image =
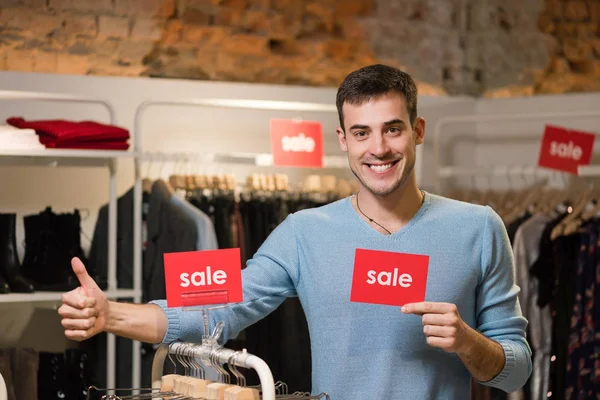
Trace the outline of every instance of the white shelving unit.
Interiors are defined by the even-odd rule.
[[[117,161],[125,159],[135,160],[136,153],[132,151],[79,150],[71,149],[40,149],[26,150],[6,149],[0,151],[0,165],[23,166],[72,167],[90,167],[107,168],[109,172],[108,205],[108,287],[105,292],[110,299],[133,298],[136,303],[141,302],[141,279],[135,280],[133,289],[118,289],[117,284],[116,266],[117,256],[117,206],[116,175]],[[115,124],[115,110],[109,102],[99,99],[76,96],[47,93],[7,91],[0,91],[0,101],[39,101],[94,104],[104,107],[109,113],[110,124]],[[12,293],[0,295],[0,303],[35,303],[42,307],[45,303],[60,303],[62,292],[36,292],[29,294]],[[107,387],[115,387],[116,379],[116,371],[115,336],[110,333],[107,337]],[[141,359],[138,347],[134,346],[133,359]]]

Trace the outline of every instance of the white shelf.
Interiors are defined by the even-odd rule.
[[[18,293],[0,294],[0,303],[30,303],[61,302],[63,292],[49,292],[39,291],[41,292],[29,293]],[[109,299],[126,298],[132,298],[139,294],[135,289],[120,289],[118,290],[108,290],[104,292]]]
[[[22,165],[61,166],[106,166],[116,159],[131,159],[136,156],[136,152],[130,151],[88,150],[66,149],[0,149],[0,164]]]

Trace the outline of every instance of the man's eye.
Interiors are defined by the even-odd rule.
[[[366,132],[362,131],[357,131],[353,134],[357,137],[362,137],[366,136]]]
[[[396,134],[401,132],[400,128],[396,127],[391,127],[389,130],[390,133]]]

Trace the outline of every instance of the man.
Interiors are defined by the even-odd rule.
[[[287,296],[299,296],[306,314],[311,336],[314,393],[328,392],[332,399],[468,399],[471,375],[481,383],[512,392],[526,383],[531,371],[531,354],[525,338],[526,321],[521,315],[510,244],[502,221],[490,208],[458,202],[418,190],[414,173],[416,146],[424,142],[425,120],[417,115],[417,89],[410,76],[396,69],[374,64],[351,73],[340,86],[337,97],[340,125],[337,132],[341,149],[347,153],[350,167],[360,183],[358,194],[319,208],[302,211],[289,216],[269,237],[243,271],[244,302],[212,313],[212,322],[225,321],[222,342],[264,317],[278,307]],[[163,300],[144,305],[109,302],[86,272],[81,262],[75,259],[72,267],[80,279],[81,287],[63,296],[63,305],[59,310],[67,337],[80,341],[103,331],[147,342],[201,341],[202,324],[198,314],[168,308]],[[355,252],[357,248],[428,255],[429,261],[425,302],[397,307],[350,302]]]

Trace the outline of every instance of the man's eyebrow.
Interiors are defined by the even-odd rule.
[[[355,124],[350,127],[350,130],[358,129],[362,129],[366,130],[370,128],[368,125],[365,125]]]
[[[405,124],[403,120],[397,118],[389,121],[384,122],[383,126],[387,126],[395,124]]]

